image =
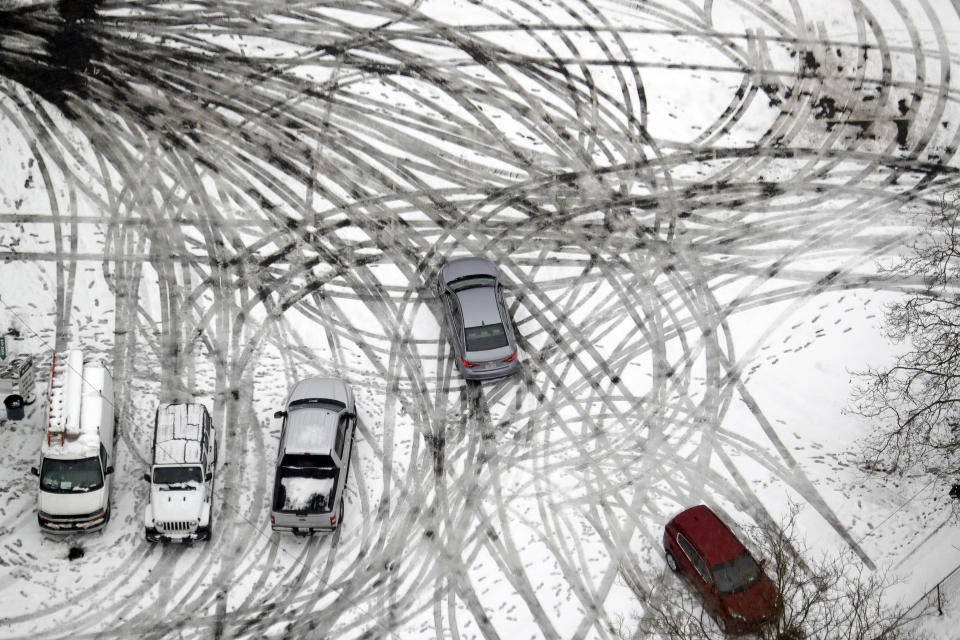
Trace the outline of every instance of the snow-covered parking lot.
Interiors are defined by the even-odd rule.
[[[0,638],[613,638],[642,612],[639,598],[663,573],[663,523],[684,507],[705,502],[740,527],[780,520],[794,503],[810,546],[901,578],[890,596],[913,603],[960,563],[947,488],[920,475],[875,482],[858,471],[856,449],[871,424],[847,411],[854,371],[886,362],[895,349],[881,335],[883,305],[913,285],[883,275],[915,233],[915,216],[958,185],[960,112],[956,81],[960,8],[949,0],[441,0],[212,3],[0,0],[0,326],[10,355],[35,354],[42,392],[53,353],[81,346],[113,369],[120,417],[112,520],[103,532],[57,540],[39,534],[34,476],[45,420],[42,394],[22,422],[0,422]],[[271,532],[268,509],[281,421],[272,418],[294,381],[315,374],[343,377],[355,391],[359,422],[342,529],[332,536],[296,537]],[[220,443],[212,540],[188,547],[149,545],[142,528],[154,411],[159,403],[195,398],[209,405]],[[479,254],[499,264],[520,341],[521,374],[494,382],[464,383],[453,364],[433,283],[444,260]]]

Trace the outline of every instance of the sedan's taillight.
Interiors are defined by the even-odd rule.
[[[462,362],[465,367],[470,368],[477,366],[476,363],[469,362],[462,358]]]
[[[502,360],[504,362],[510,362],[516,359],[517,353],[516,349],[510,356]]]
[[[330,518],[330,525],[332,526],[336,525],[337,521],[337,515],[332,515]]]
[[[270,518],[271,525],[275,525],[275,516],[273,515],[271,515]]]

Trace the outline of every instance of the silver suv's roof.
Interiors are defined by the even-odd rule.
[[[202,404],[195,403],[166,404],[158,408],[156,426],[153,464],[199,464],[200,460],[203,419],[206,409]]]

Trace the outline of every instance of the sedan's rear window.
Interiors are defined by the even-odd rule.
[[[761,570],[757,562],[745,551],[728,562],[715,565],[712,570],[719,593],[726,594],[743,591],[758,581],[761,574]]]
[[[499,324],[494,324],[465,328],[465,333],[466,349],[468,352],[489,350],[503,347],[508,344],[504,326]]]

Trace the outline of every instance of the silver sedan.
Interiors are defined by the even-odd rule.
[[[457,366],[464,378],[470,380],[488,380],[509,375],[519,370],[516,340],[511,320],[503,301],[502,291],[496,266],[488,260],[472,257],[452,260],[441,267],[436,286],[442,307],[449,338],[455,354]]]

